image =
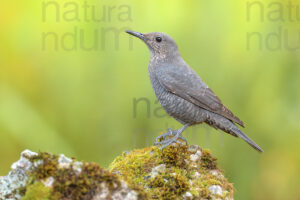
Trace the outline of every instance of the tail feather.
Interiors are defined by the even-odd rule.
[[[246,135],[236,127],[233,130],[233,131],[237,136],[241,138],[245,141],[251,146],[255,149],[262,153],[264,152],[257,144]]]
[[[209,117],[205,122],[209,125],[217,129],[220,129],[229,134],[233,136],[242,138],[245,141],[251,146],[255,149],[260,152],[263,152],[263,150],[253,141],[238,128],[232,121],[217,114],[211,113],[209,113]]]

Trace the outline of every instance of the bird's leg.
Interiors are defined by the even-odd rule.
[[[182,136],[182,132],[189,126],[189,124],[185,124],[181,129],[175,130],[168,129],[168,132],[156,138],[155,146],[156,145],[160,145],[162,149],[163,148],[164,148],[175,142],[183,144],[177,139],[183,140],[187,145],[187,140]],[[168,139],[165,139],[166,137],[170,137],[168,136],[174,136]],[[162,140],[158,142],[161,138],[162,136],[163,140]]]

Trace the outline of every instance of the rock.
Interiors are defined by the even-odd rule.
[[[200,159],[201,155],[202,154],[200,150],[197,150],[195,154],[191,154],[190,156],[190,160],[194,162]]]
[[[55,155],[43,152],[37,153],[26,150],[21,153],[20,159],[11,166],[11,170],[8,175],[0,178],[0,200],[31,200],[35,199],[52,200],[104,200],[108,199],[117,200],[175,199],[182,199],[189,200],[196,199],[229,200],[233,199],[233,187],[224,176],[223,172],[217,167],[216,160],[208,150],[203,150],[197,146],[187,146],[179,144],[174,144],[162,150],[154,146],[139,149],[124,153],[113,161],[108,169],[104,169],[95,163],[80,161],[62,155]]]
[[[162,150],[157,147],[153,146],[142,149],[134,150],[130,152],[124,153],[120,156],[116,158],[109,168],[113,172],[120,175],[131,187],[144,189],[148,194],[150,199],[210,199],[229,200],[233,199],[233,187],[224,176],[222,171],[217,167],[216,160],[208,150],[203,150],[197,145],[187,146],[178,144],[174,144]]]
[[[215,195],[220,195],[221,196],[223,192],[221,187],[218,185],[210,185],[212,186],[208,186],[210,187],[208,188],[211,193]]]
[[[21,153],[20,160],[13,164],[9,173],[8,176],[0,177],[0,200],[27,200],[39,199],[48,200],[59,200],[57,199],[72,200],[103,200],[107,199],[120,200],[128,200],[147,199],[146,195],[143,190],[136,189],[131,187],[117,175],[112,173],[107,170],[100,167],[96,163],[80,162],[62,155],[57,156],[47,153],[36,153],[26,150]]]
[[[8,200],[19,199],[21,198],[20,190],[17,190],[25,187],[27,180],[28,177],[27,172],[31,170],[33,167],[34,163],[29,160],[28,158],[39,155],[38,154],[30,151],[26,150],[21,153],[21,155],[20,159],[16,162],[12,164],[11,169],[11,170],[8,175],[4,177],[0,177],[0,200],[4,199]]]
[[[150,175],[150,177],[154,178],[158,175],[164,173],[165,173],[166,169],[166,165],[165,164],[161,164],[157,166],[152,168],[152,170],[149,175]]]

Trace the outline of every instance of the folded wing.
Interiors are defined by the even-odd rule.
[[[159,82],[169,91],[200,107],[202,108],[220,115],[244,127],[243,122],[237,117],[227,108],[223,105],[221,101],[214,93],[201,79],[192,69],[187,66],[182,67],[175,70],[173,66],[161,66],[158,70],[157,68],[155,75]]]

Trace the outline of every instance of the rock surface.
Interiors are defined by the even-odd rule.
[[[54,199],[75,200],[83,200],[87,199],[96,200],[110,199],[115,200],[164,199],[176,199],[229,200],[233,199],[233,187],[224,176],[222,171],[218,169],[215,158],[207,150],[203,150],[197,146],[189,146],[174,144],[162,150],[157,147],[153,146],[124,153],[113,161],[108,170],[100,167],[94,163],[77,161],[62,155],[54,155],[42,152],[37,153],[26,150],[21,153],[20,160],[12,165],[11,170],[7,176],[0,177],[0,200],[30,200],[37,199],[50,200]]]

